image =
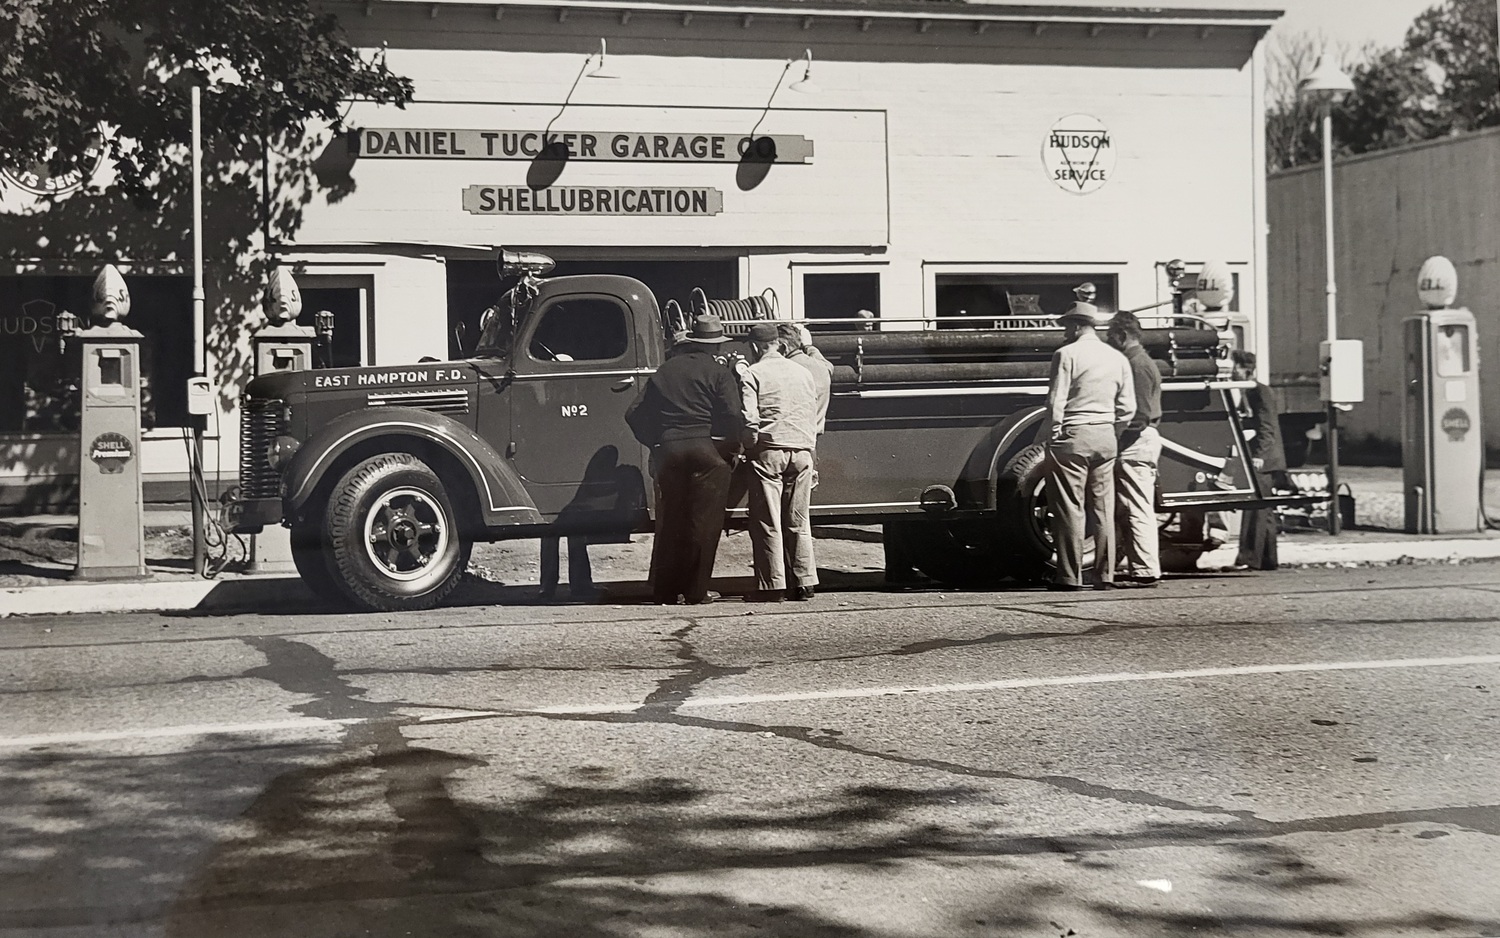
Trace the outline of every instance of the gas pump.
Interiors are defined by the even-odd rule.
[[[1406,386],[1403,426],[1403,454],[1406,532],[1413,533],[1452,533],[1484,530],[1484,519],[1481,490],[1484,455],[1480,418],[1479,362],[1475,315],[1466,308],[1451,308],[1457,293],[1457,273],[1451,261],[1436,255],[1423,263],[1418,280],[1419,295],[1427,309],[1404,319]]]
[[[303,309],[300,291],[290,270],[284,267],[276,267],[272,275],[266,325],[252,336],[256,376],[282,371],[307,370],[314,366],[313,353],[316,336],[314,328],[297,325],[295,321]],[[279,526],[267,526],[261,533],[251,536],[249,573],[295,573],[289,530]]]
[[[139,454],[141,417],[140,368],[142,335],[121,322],[130,311],[130,296],[122,274],[112,265],[106,265],[94,282],[92,317],[98,324],[75,332],[70,339],[78,343],[81,359],[78,559],[73,578],[84,580],[144,579],[150,576],[145,563],[143,498]]]

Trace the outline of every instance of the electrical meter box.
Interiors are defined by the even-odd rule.
[[[1326,403],[1343,404],[1361,403],[1364,399],[1364,379],[1363,344],[1361,340],[1333,340],[1320,343],[1319,350],[1320,372],[1320,399]]]
[[[117,322],[78,331],[71,339],[79,344],[81,365],[78,556],[74,578],[88,580],[145,578],[144,519],[140,458],[141,394],[140,345],[143,335]]]
[[[1481,488],[1484,457],[1476,321],[1472,312],[1462,308],[1429,310],[1404,319],[1406,392],[1403,415],[1403,453],[1406,530],[1411,533],[1450,533],[1480,531],[1484,528]]]

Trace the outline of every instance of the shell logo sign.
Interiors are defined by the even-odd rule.
[[[44,161],[24,168],[0,165],[0,191],[9,188],[18,190],[26,195],[36,197],[62,197],[77,191],[90,181],[102,168],[105,156],[102,138],[97,135],[68,171],[53,174]]]
[[[1103,187],[1112,176],[1117,158],[1113,139],[1107,127],[1099,120],[1089,115],[1075,114],[1059,119],[1048,131],[1042,147],[1043,162],[1050,179],[1065,191],[1080,195],[1092,193]]]

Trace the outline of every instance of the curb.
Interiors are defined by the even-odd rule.
[[[1388,564],[1404,561],[1451,562],[1500,558],[1500,538],[1473,537],[1392,542],[1339,543],[1331,540],[1317,544],[1290,543],[1283,537],[1279,543],[1279,561],[1281,566],[1310,567],[1333,565]],[[1199,568],[1210,569],[1234,565],[1237,554],[1237,544],[1229,544],[1200,557]]]
[[[205,614],[252,614],[302,610],[318,601],[297,576],[262,574],[204,580],[183,578],[101,583],[67,583],[43,586],[0,588],[0,618],[25,616],[145,612],[193,612]],[[1280,562],[1283,567],[1349,566],[1403,562],[1453,562],[1500,559],[1500,538],[1464,538],[1383,542],[1298,544],[1280,541]],[[1236,561],[1237,545],[1230,544],[1203,555],[1198,566],[1205,571],[1229,567]]]
[[[264,575],[208,580],[191,579],[100,583],[77,583],[0,589],[0,618],[11,616],[145,612],[198,612],[212,614],[275,612],[303,608],[314,601],[314,596],[298,577]]]

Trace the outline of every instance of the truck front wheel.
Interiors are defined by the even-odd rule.
[[[425,462],[407,453],[387,453],[367,459],[350,469],[338,483],[328,514],[328,529],[334,567],[346,590],[358,604],[370,610],[391,611],[428,609],[440,603],[457,585],[467,564],[470,545],[461,535],[451,501],[440,479]]]
[[[332,564],[331,554],[323,529],[323,519],[320,512],[318,521],[294,524],[291,528],[290,538],[293,561],[299,575],[306,585],[318,598],[341,605],[347,602],[347,598],[340,586]]]

